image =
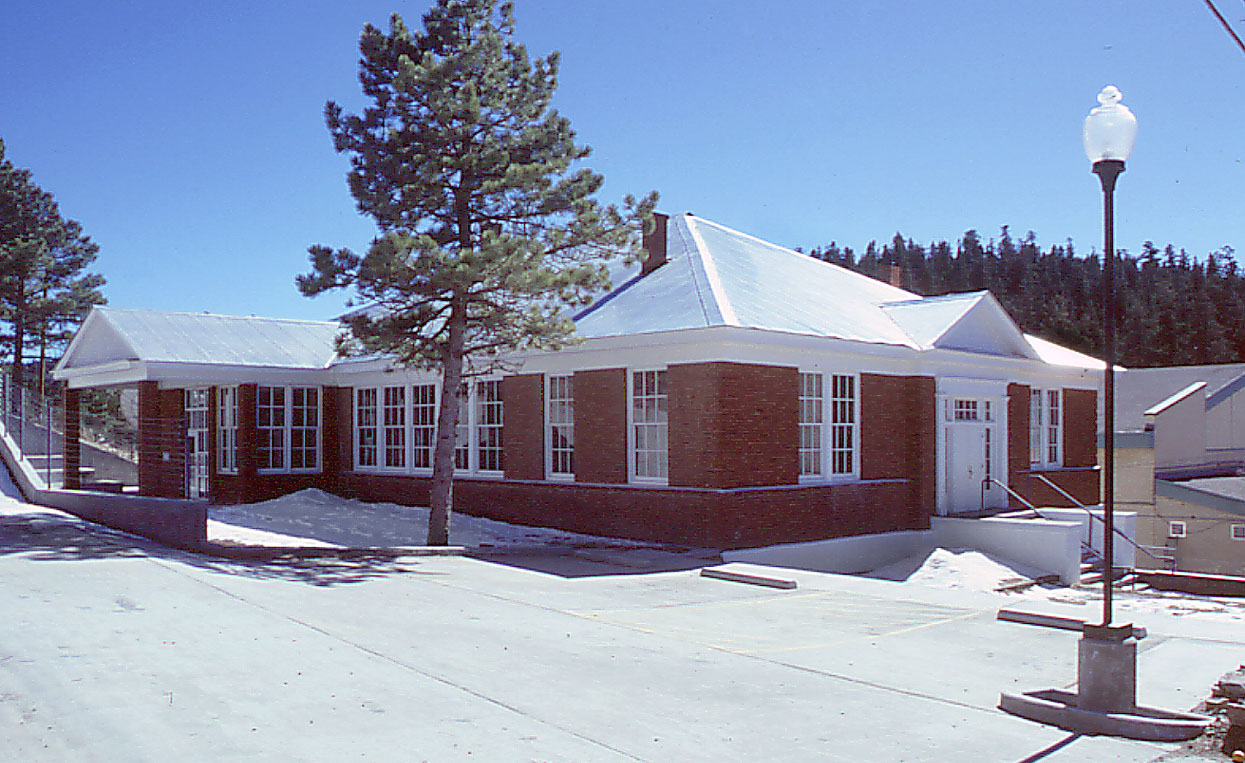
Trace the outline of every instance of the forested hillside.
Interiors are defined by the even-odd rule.
[[[881,249],[872,243],[862,256],[833,244],[813,250],[810,255],[888,281],[891,263],[900,265],[903,288],[926,296],[989,289],[1025,331],[1099,358],[1102,352],[1101,262],[1097,254],[1077,255],[1071,242],[1041,250],[1032,233],[1017,242],[1004,226],[999,239],[983,241],[976,231],[970,230],[954,245],[942,241],[924,247],[898,234]],[[1240,271],[1229,247],[1198,260],[1169,245],[1161,250],[1148,241],[1140,254],[1121,252],[1116,266],[1118,363],[1133,367],[1240,362],[1245,361],[1245,272]]]

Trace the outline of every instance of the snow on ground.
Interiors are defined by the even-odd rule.
[[[915,555],[867,573],[866,577],[905,582],[939,588],[962,589],[987,592],[995,591],[1004,584],[1038,577],[1044,573],[1033,568],[971,549],[956,549],[936,548],[927,553]]]
[[[939,589],[955,589],[993,593],[1002,600],[1014,603],[1018,601],[1047,601],[1060,604],[1083,605],[1096,612],[1102,597],[1101,583],[1084,587],[1036,586],[1014,593],[996,592],[1001,586],[1027,578],[1032,579],[1043,575],[1041,571],[975,550],[937,548],[929,552],[916,555],[864,574],[868,577]],[[1245,627],[1245,598],[1217,597],[1147,589],[1135,590],[1125,587],[1115,591],[1112,611],[1122,620],[1143,618],[1147,615],[1165,614],[1195,621],[1239,622]]]
[[[371,547],[422,546],[426,542],[429,509],[386,503],[371,503],[341,498],[317,489],[308,489],[264,502],[209,508],[208,538],[212,541],[257,545],[306,546],[367,546]],[[649,545],[633,541],[597,537],[549,529],[514,525],[455,513],[451,518],[449,541],[453,545],[476,547],[507,547],[537,545],[590,546],[626,546]]]

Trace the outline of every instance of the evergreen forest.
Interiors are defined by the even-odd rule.
[[[1102,262],[1096,253],[1078,256],[1071,241],[1042,250],[1032,232],[1015,241],[1005,225],[998,239],[983,240],[976,230],[968,230],[954,246],[944,241],[923,246],[897,233],[888,245],[870,244],[862,256],[833,243],[810,251],[811,256],[888,282],[892,265],[900,266],[902,288],[926,296],[989,289],[1024,332],[1099,358],[1103,348]],[[1169,244],[1162,249],[1147,241],[1139,255],[1120,250],[1115,269],[1117,316],[1117,362],[1126,367],[1144,367],[1245,362],[1245,273],[1238,266],[1229,246],[1198,260]]]

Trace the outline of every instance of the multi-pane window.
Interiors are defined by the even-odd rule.
[[[392,386],[383,388],[383,405],[382,412],[384,443],[384,466],[388,468],[404,468],[406,464],[406,415],[405,386]]]
[[[232,474],[237,472],[237,426],[238,420],[237,387],[219,387],[217,391],[217,462],[218,472]]]
[[[458,408],[458,417],[456,429],[455,470],[471,470],[471,435],[472,431],[470,417],[471,411],[469,385],[464,381],[459,389]]]
[[[318,388],[295,387],[290,389],[290,468],[296,470],[313,470],[319,468],[319,453],[320,397]]]
[[[799,420],[799,456],[801,476],[817,476],[823,473],[822,465],[823,413],[824,402],[823,389],[824,382],[822,374],[800,374]]]
[[[668,451],[667,371],[635,371],[632,376],[632,417],[634,476],[638,478],[657,479],[666,479],[668,475]]]
[[[412,465],[416,468],[431,468],[435,441],[436,415],[436,402],[435,385],[415,385],[411,388],[412,396],[411,422],[412,442]]]
[[[551,376],[549,380],[548,417],[550,449],[550,471],[552,475],[568,476],[574,474],[574,411],[573,376]]]
[[[953,416],[955,421],[975,421],[979,419],[978,406],[978,400],[958,399],[954,401]]]
[[[1046,413],[1047,441],[1047,462],[1051,464],[1058,464],[1060,460],[1060,427],[1061,423],[1060,390],[1047,390],[1047,397],[1048,406]]]
[[[357,468],[377,467],[377,435],[378,407],[377,390],[373,388],[361,388],[355,390],[355,437],[356,449],[355,464]]]
[[[258,433],[258,449],[259,469],[284,469],[286,465],[285,459],[286,405],[286,389],[282,387],[259,386],[257,392],[256,422]]]
[[[503,471],[503,417],[502,384],[500,380],[484,380],[476,382],[476,419],[475,424],[477,455],[477,469],[481,471]]]
[[[1245,524],[1232,524],[1230,527],[1230,536],[1233,541],[1245,541]]]
[[[830,406],[831,412],[830,432],[831,438],[830,456],[831,460],[830,474],[840,476],[851,475],[854,471],[856,447],[856,381],[854,375],[832,375]]]
[[[800,380],[799,417],[799,448],[800,476],[808,478],[826,477],[841,479],[855,475],[858,449],[857,410],[858,398],[856,376],[848,374],[832,374],[827,377],[819,373],[803,373]]]
[[[275,387],[261,386],[257,388],[256,409],[256,420],[258,439],[257,455],[260,469],[310,471],[319,469],[320,389],[313,387]]]
[[[1062,424],[1061,391],[1057,389],[1053,390],[1032,389],[1030,399],[1030,425],[1029,436],[1031,465],[1057,466],[1061,463],[1062,453]]]

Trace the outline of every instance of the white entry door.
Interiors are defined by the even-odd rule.
[[[186,475],[187,497],[193,499],[207,498],[209,489],[209,432],[208,421],[209,409],[208,404],[209,388],[195,388],[185,390],[185,412],[187,425],[186,438]]]
[[[946,509],[950,514],[970,512],[1002,505],[1004,490],[994,480],[1002,480],[998,471],[998,438],[992,400],[957,398],[948,401],[948,410],[944,419]]]

